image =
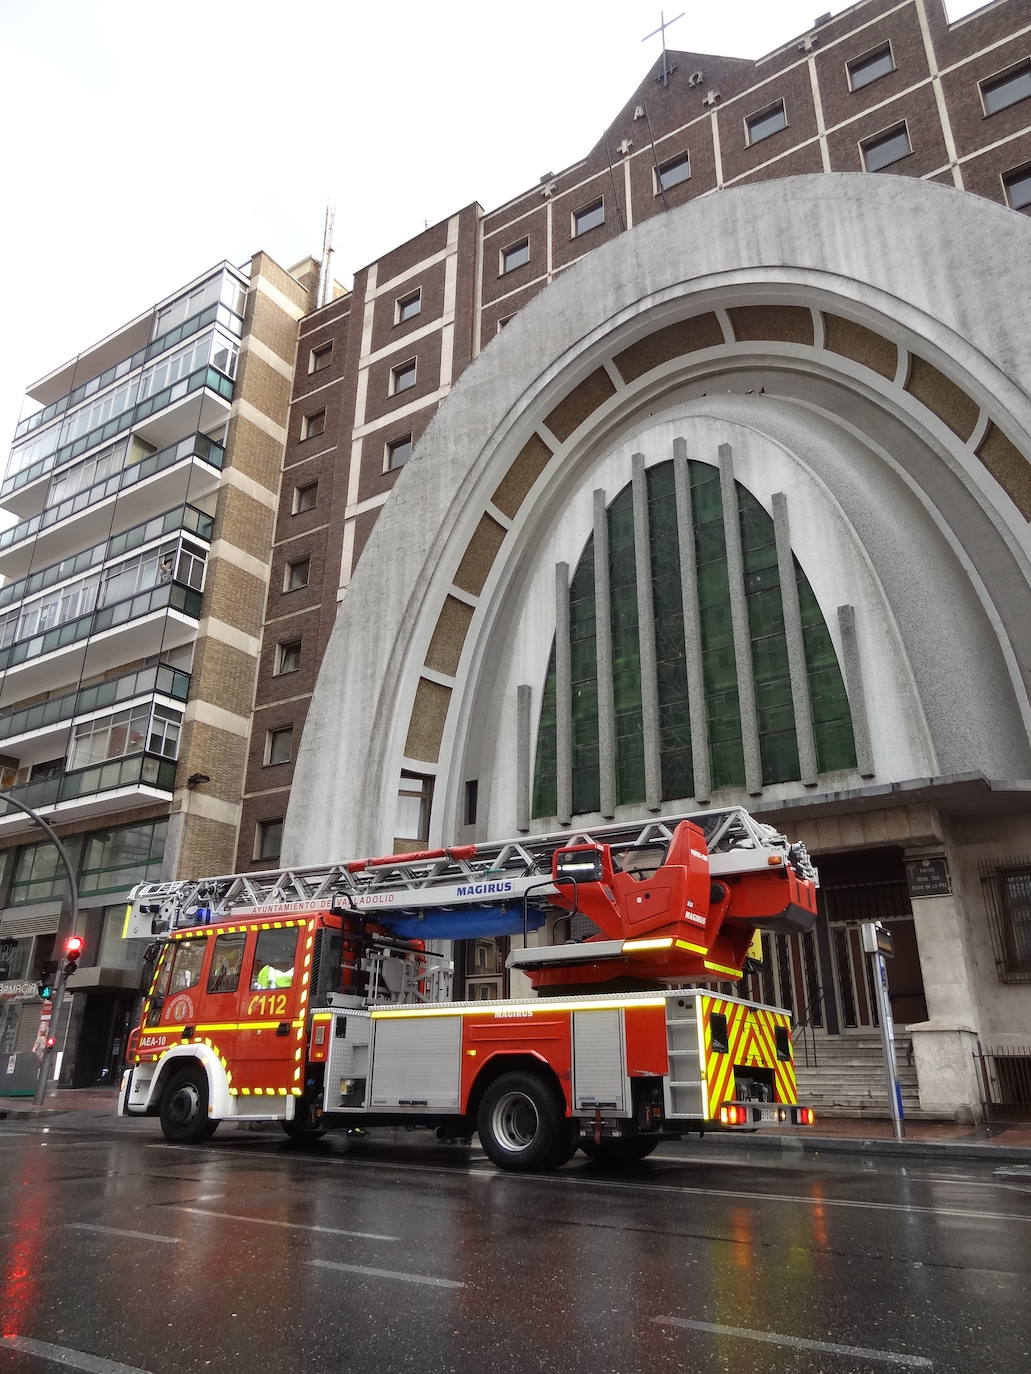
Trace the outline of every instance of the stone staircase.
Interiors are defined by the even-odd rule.
[[[879,1032],[833,1036],[809,1032],[804,1040],[800,1032],[794,1040],[799,1103],[814,1107],[818,1120],[823,1117],[888,1119],[890,1115],[882,1047]],[[913,1066],[911,1036],[896,1034],[896,1053],[904,1113],[907,1118],[921,1119],[916,1072]]]

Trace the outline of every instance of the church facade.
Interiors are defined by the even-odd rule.
[[[476,216],[456,215],[438,263],[454,309],[443,328],[423,335],[437,352],[430,397],[387,405],[376,395],[401,396],[412,343],[376,337],[381,303],[404,316],[414,262],[395,257],[365,302],[352,404],[363,418],[331,437],[352,459],[335,554],[328,533],[319,557],[344,590],[335,618],[312,597],[318,615],[302,741],[292,757],[278,862],[291,863],[580,827],[739,803],[809,846],[822,871],[822,917],[805,939],[769,938],[755,990],[831,1036],[861,1035],[876,1017],[857,925],[881,918],[896,935],[890,978],[894,1019],[910,1035],[921,1110],[942,1116],[978,1117],[992,1090],[983,1073],[1019,1075],[1031,1033],[1031,739],[1028,521],[1031,516],[1031,344],[1026,333],[1031,225],[1005,197],[970,194],[959,158],[944,174],[882,175],[792,165],[636,219],[552,274],[489,340],[463,330],[461,245]],[[363,483],[361,461],[410,420],[421,399],[431,412],[380,502]],[[467,996],[510,990],[500,963],[484,950],[464,967]],[[352,304],[336,302],[300,329],[314,351]],[[546,214],[552,235],[554,189],[544,186],[525,215]],[[312,403],[303,384],[294,404],[298,448]],[[858,4],[842,18],[881,22],[883,6]],[[283,623],[270,614],[265,640],[288,645]],[[494,239],[501,269],[512,225]],[[368,524],[346,549],[347,519]],[[267,867],[257,842],[245,860]]]

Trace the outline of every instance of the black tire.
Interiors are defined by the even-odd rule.
[[[580,1147],[591,1161],[608,1167],[621,1167],[640,1162],[651,1154],[659,1143],[658,1137],[638,1136],[632,1137],[603,1139],[600,1143],[590,1140],[580,1142]]]
[[[288,1121],[283,1119],[280,1123],[284,1131],[291,1141],[298,1144],[311,1144],[320,1139],[325,1133],[325,1127],[320,1124],[312,1125],[305,1115]]]
[[[485,1153],[497,1167],[511,1171],[549,1171],[560,1167],[572,1156],[574,1145],[572,1122],[564,1115],[564,1106],[557,1088],[531,1072],[511,1072],[502,1075],[488,1087],[480,1104],[477,1118],[479,1139]]]
[[[162,1096],[160,1108],[160,1124],[165,1138],[173,1143],[186,1144],[198,1144],[212,1137],[219,1123],[208,1118],[208,1082],[204,1070],[195,1065],[184,1069],[172,1077]]]

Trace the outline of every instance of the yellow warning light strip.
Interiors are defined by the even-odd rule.
[[[677,948],[684,949],[696,953],[704,955],[708,952],[708,947],[683,940],[677,939],[675,942]]]
[[[193,1028],[195,1033],[207,1032],[276,1029],[284,1022],[273,1020],[269,1021],[253,1021],[197,1024]],[[181,1025],[147,1027],[141,1032],[141,1036],[152,1035],[164,1035],[183,1032],[186,1028],[185,1024]],[[294,1028],[305,1026],[303,1019],[289,1021],[290,1026]]]
[[[734,968],[717,963],[706,959],[704,963],[705,968],[715,972],[726,974],[736,980],[742,978],[742,970],[739,968]]]

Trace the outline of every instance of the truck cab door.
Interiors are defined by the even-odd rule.
[[[242,1094],[285,1097],[303,1082],[304,1023],[300,1012],[310,970],[310,937],[304,922],[285,922],[280,925],[248,932],[237,999],[238,1012],[232,1086]],[[297,1059],[296,1050],[302,1048],[302,1060]]]

